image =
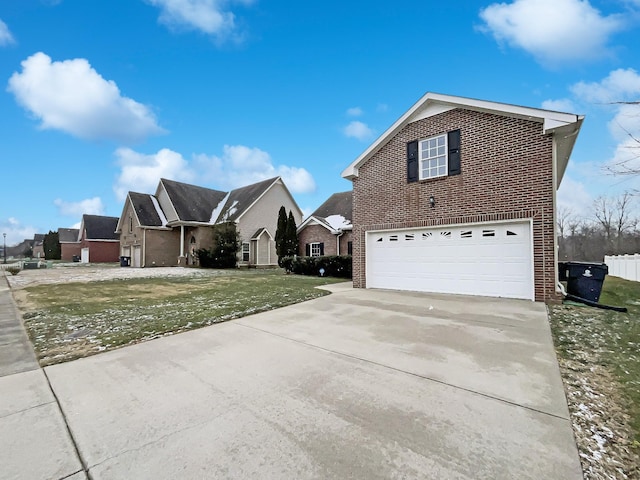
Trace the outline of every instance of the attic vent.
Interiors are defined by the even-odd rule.
[[[495,230],[483,230],[482,235],[484,237],[494,237],[495,235]]]
[[[398,235],[390,235],[389,240],[392,241],[398,241]]]
[[[440,231],[440,236],[443,237],[450,238],[451,236],[451,231],[442,231],[441,233]]]
[[[507,231],[506,235],[509,236],[517,236],[518,234],[514,232],[507,230]]]
[[[405,241],[412,241],[416,238],[414,238],[414,234],[406,234],[405,237]]]
[[[472,231],[468,230],[470,231],[461,231],[461,235],[460,233],[461,238],[472,238]]]
[[[433,234],[430,232],[425,232],[427,233],[422,233],[422,237],[423,241],[425,239],[431,238]]]

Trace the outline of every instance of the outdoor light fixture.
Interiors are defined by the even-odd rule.
[[[434,195],[431,195],[429,198],[429,202],[431,207],[434,208],[436,203]]]

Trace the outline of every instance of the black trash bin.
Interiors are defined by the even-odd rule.
[[[602,290],[602,286],[605,278],[608,273],[608,266],[603,263],[575,262],[562,262],[560,265],[560,279],[566,278],[567,284],[567,293],[594,302],[598,302]]]
[[[120,259],[120,266],[122,267],[126,267],[130,266],[130,257],[128,256],[121,256]]]
[[[77,255],[73,255],[72,257],[72,261],[75,262],[79,262],[81,261],[81,257]]]

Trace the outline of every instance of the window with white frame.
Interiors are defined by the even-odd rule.
[[[250,258],[250,244],[247,242],[243,242],[242,245],[242,261],[245,262],[249,262]]]
[[[310,252],[311,256],[321,256],[321,246],[319,242],[315,242],[317,243],[311,243],[310,246]]]
[[[443,134],[423,140],[419,142],[420,176],[420,180],[425,179],[438,177],[447,175],[447,135]]]

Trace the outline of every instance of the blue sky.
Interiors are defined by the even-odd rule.
[[[426,91],[584,114],[586,119],[558,196],[560,203],[586,215],[593,198],[640,187],[636,178],[605,175],[607,165],[633,157],[629,133],[640,139],[640,108],[610,102],[640,100],[640,56],[638,52],[640,0],[519,0],[500,3],[471,0],[463,2],[410,1],[156,0],[0,0],[0,155],[1,161],[0,228],[10,245],[38,233],[78,224],[83,213],[119,216],[127,190],[153,193],[160,177],[226,190],[281,174],[302,209],[309,214],[332,193],[352,188],[340,173]]]

